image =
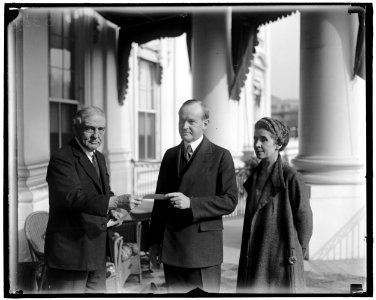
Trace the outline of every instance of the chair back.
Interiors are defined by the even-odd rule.
[[[25,234],[28,244],[31,255],[32,261],[39,261],[43,260],[46,228],[47,226],[49,214],[45,211],[39,211],[31,213],[26,219],[24,229]]]

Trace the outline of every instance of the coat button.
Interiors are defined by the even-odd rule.
[[[288,260],[290,262],[288,263],[292,265],[295,264],[297,262],[297,258],[294,256],[290,256]]]

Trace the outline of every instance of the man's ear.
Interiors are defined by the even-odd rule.
[[[203,130],[205,131],[207,128],[210,122],[210,121],[211,120],[207,119],[203,121]]]

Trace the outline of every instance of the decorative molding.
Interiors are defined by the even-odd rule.
[[[333,170],[360,170],[363,166],[362,162],[358,160],[353,157],[343,157],[321,156],[309,156],[299,155],[291,161],[300,169],[305,169],[314,171]]]
[[[36,189],[45,187],[47,184],[46,179],[48,162],[44,162],[46,163],[41,163],[37,164],[20,166],[18,168],[18,183],[20,187],[26,187],[32,189]]]
[[[328,185],[357,185],[365,183],[365,176],[364,165],[359,161],[351,157],[344,157],[340,158],[319,156],[303,156],[299,155],[291,161],[296,168],[304,177],[307,184]]]

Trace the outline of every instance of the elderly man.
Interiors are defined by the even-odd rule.
[[[230,152],[212,143],[203,135],[209,124],[209,111],[201,101],[195,100],[187,100],[179,110],[179,131],[182,141],[179,145],[166,151],[160,169],[156,192],[165,195],[168,200],[155,200],[151,220],[151,239],[150,257],[153,265],[159,265],[162,261],[166,280],[170,292],[177,293],[184,293],[199,288],[207,292],[218,293],[220,288],[221,270],[221,264],[223,260],[223,227],[222,216],[231,213],[237,205],[237,190],[234,165]]]
[[[106,122],[104,112],[96,107],[90,106],[79,110],[73,120],[73,128],[75,136],[68,144],[54,153],[50,160],[47,173],[47,180],[49,188],[49,219],[46,232],[45,247],[45,258],[48,269],[47,276],[50,291],[72,293],[105,292],[106,288],[106,241],[108,237],[107,228],[108,213],[117,208],[122,208],[129,211],[142,201],[131,195],[114,196],[109,185],[109,177],[104,157],[97,149],[103,142]]]

